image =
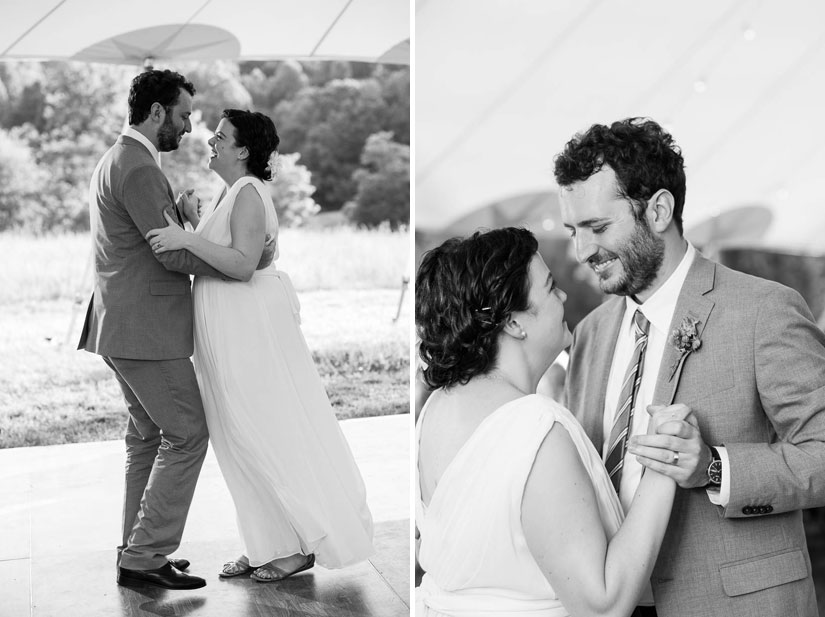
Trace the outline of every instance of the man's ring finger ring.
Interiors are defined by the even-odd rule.
[[[673,452],[674,457],[673,460],[672,464],[674,465],[678,465],[679,459],[679,452]]]

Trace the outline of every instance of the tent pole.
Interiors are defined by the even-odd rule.
[[[404,297],[409,284],[409,276],[402,276],[400,295],[397,311],[395,317],[391,320],[394,324],[399,318],[402,308]]]

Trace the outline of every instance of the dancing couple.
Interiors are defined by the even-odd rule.
[[[125,493],[117,578],[119,585],[190,589],[204,587],[205,579],[182,572],[190,566],[186,559],[168,559],[178,547],[209,439],[235,505],[243,553],[222,567],[220,577],[248,575],[262,583],[282,580],[317,564],[334,569],[366,559],[372,552],[372,525],[363,480],[335,417],[300,329],[299,303],[288,275],[278,269],[278,219],[265,181],[271,179],[270,163],[280,142],[274,124],[265,114],[226,109],[210,141],[209,168],[222,179],[226,187],[202,212],[191,190],[176,197],[159,165],[159,152],[174,151],[190,128],[195,86],[177,72],[150,70],[133,79],[129,94],[129,127],[96,166],[90,185],[90,212],[94,253],[95,287],[78,347],[102,356],[120,384],[127,406]],[[183,230],[185,220],[193,225],[195,233]]]
[[[799,294],[779,284],[736,272],[702,256],[682,235],[686,182],[682,154],[670,135],[652,120],[634,118],[592,128],[574,137],[554,160],[563,224],[570,233],[578,261],[591,267],[603,291],[613,296],[583,319],[571,335],[563,318],[565,298],[530,231],[508,228],[452,239],[424,255],[416,279],[416,322],[426,382],[433,390],[417,422],[416,523],[420,533],[419,563],[425,572],[417,596],[417,617],[484,615],[529,616],[814,617],[818,615],[801,510],[825,505],[825,338]],[[572,344],[565,387],[566,407],[535,392],[555,356]]]

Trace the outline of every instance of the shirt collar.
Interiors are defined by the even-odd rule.
[[[160,155],[156,147],[151,142],[150,140],[141,133],[131,127],[128,127],[123,134],[124,135],[132,138],[138,141],[147,148],[152,157],[160,168],[161,165]]]
[[[695,248],[687,241],[687,249],[684,256],[675,270],[659,289],[654,292],[643,305],[638,304],[630,296],[626,296],[626,312],[632,315],[635,310],[641,308],[643,314],[654,327],[661,332],[667,332],[670,327],[678,298],[696,253]]]

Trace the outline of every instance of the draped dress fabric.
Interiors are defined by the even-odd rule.
[[[503,405],[483,420],[444,471],[428,505],[423,504],[416,465],[416,520],[421,536],[419,562],[425,573],[417,593],[416,617],[467,616],[560,617],[568,615],[528,548],[521,522],[521,505],[526,483],[540,446],[556,422],[567,430],[590,478],[597,498],[600,517],[608,539],[616,533],[623,518],[620,504],[599,456],[579,424],[568,410],[551,399],[540,395],[528,395]],[[425,406],[415,430],[418,443],[426,412]]]
[[[301,331],[298,300],[289,277],[277,269],[274,261],[268,268],[255,272],[248,283],[196,276],[193,286],[194,312],[194,362],[213,449],[235,505],[238,528],[246,555],[254,567],[295,553],[315,553],[317,563],[326,567],[341,567],[363,560],[372,554],[372,518],[367,506],[365,485],[333,411]],[[253,185],[265,203],[267,233],[276,238],[276,257],[278,222],[269,192],[261,180],[247,176],[235,182],[222,200],[219,195],[205,211],[195,233],[216,244],[231,246],[230,217],[237,195],[244,186]]]

